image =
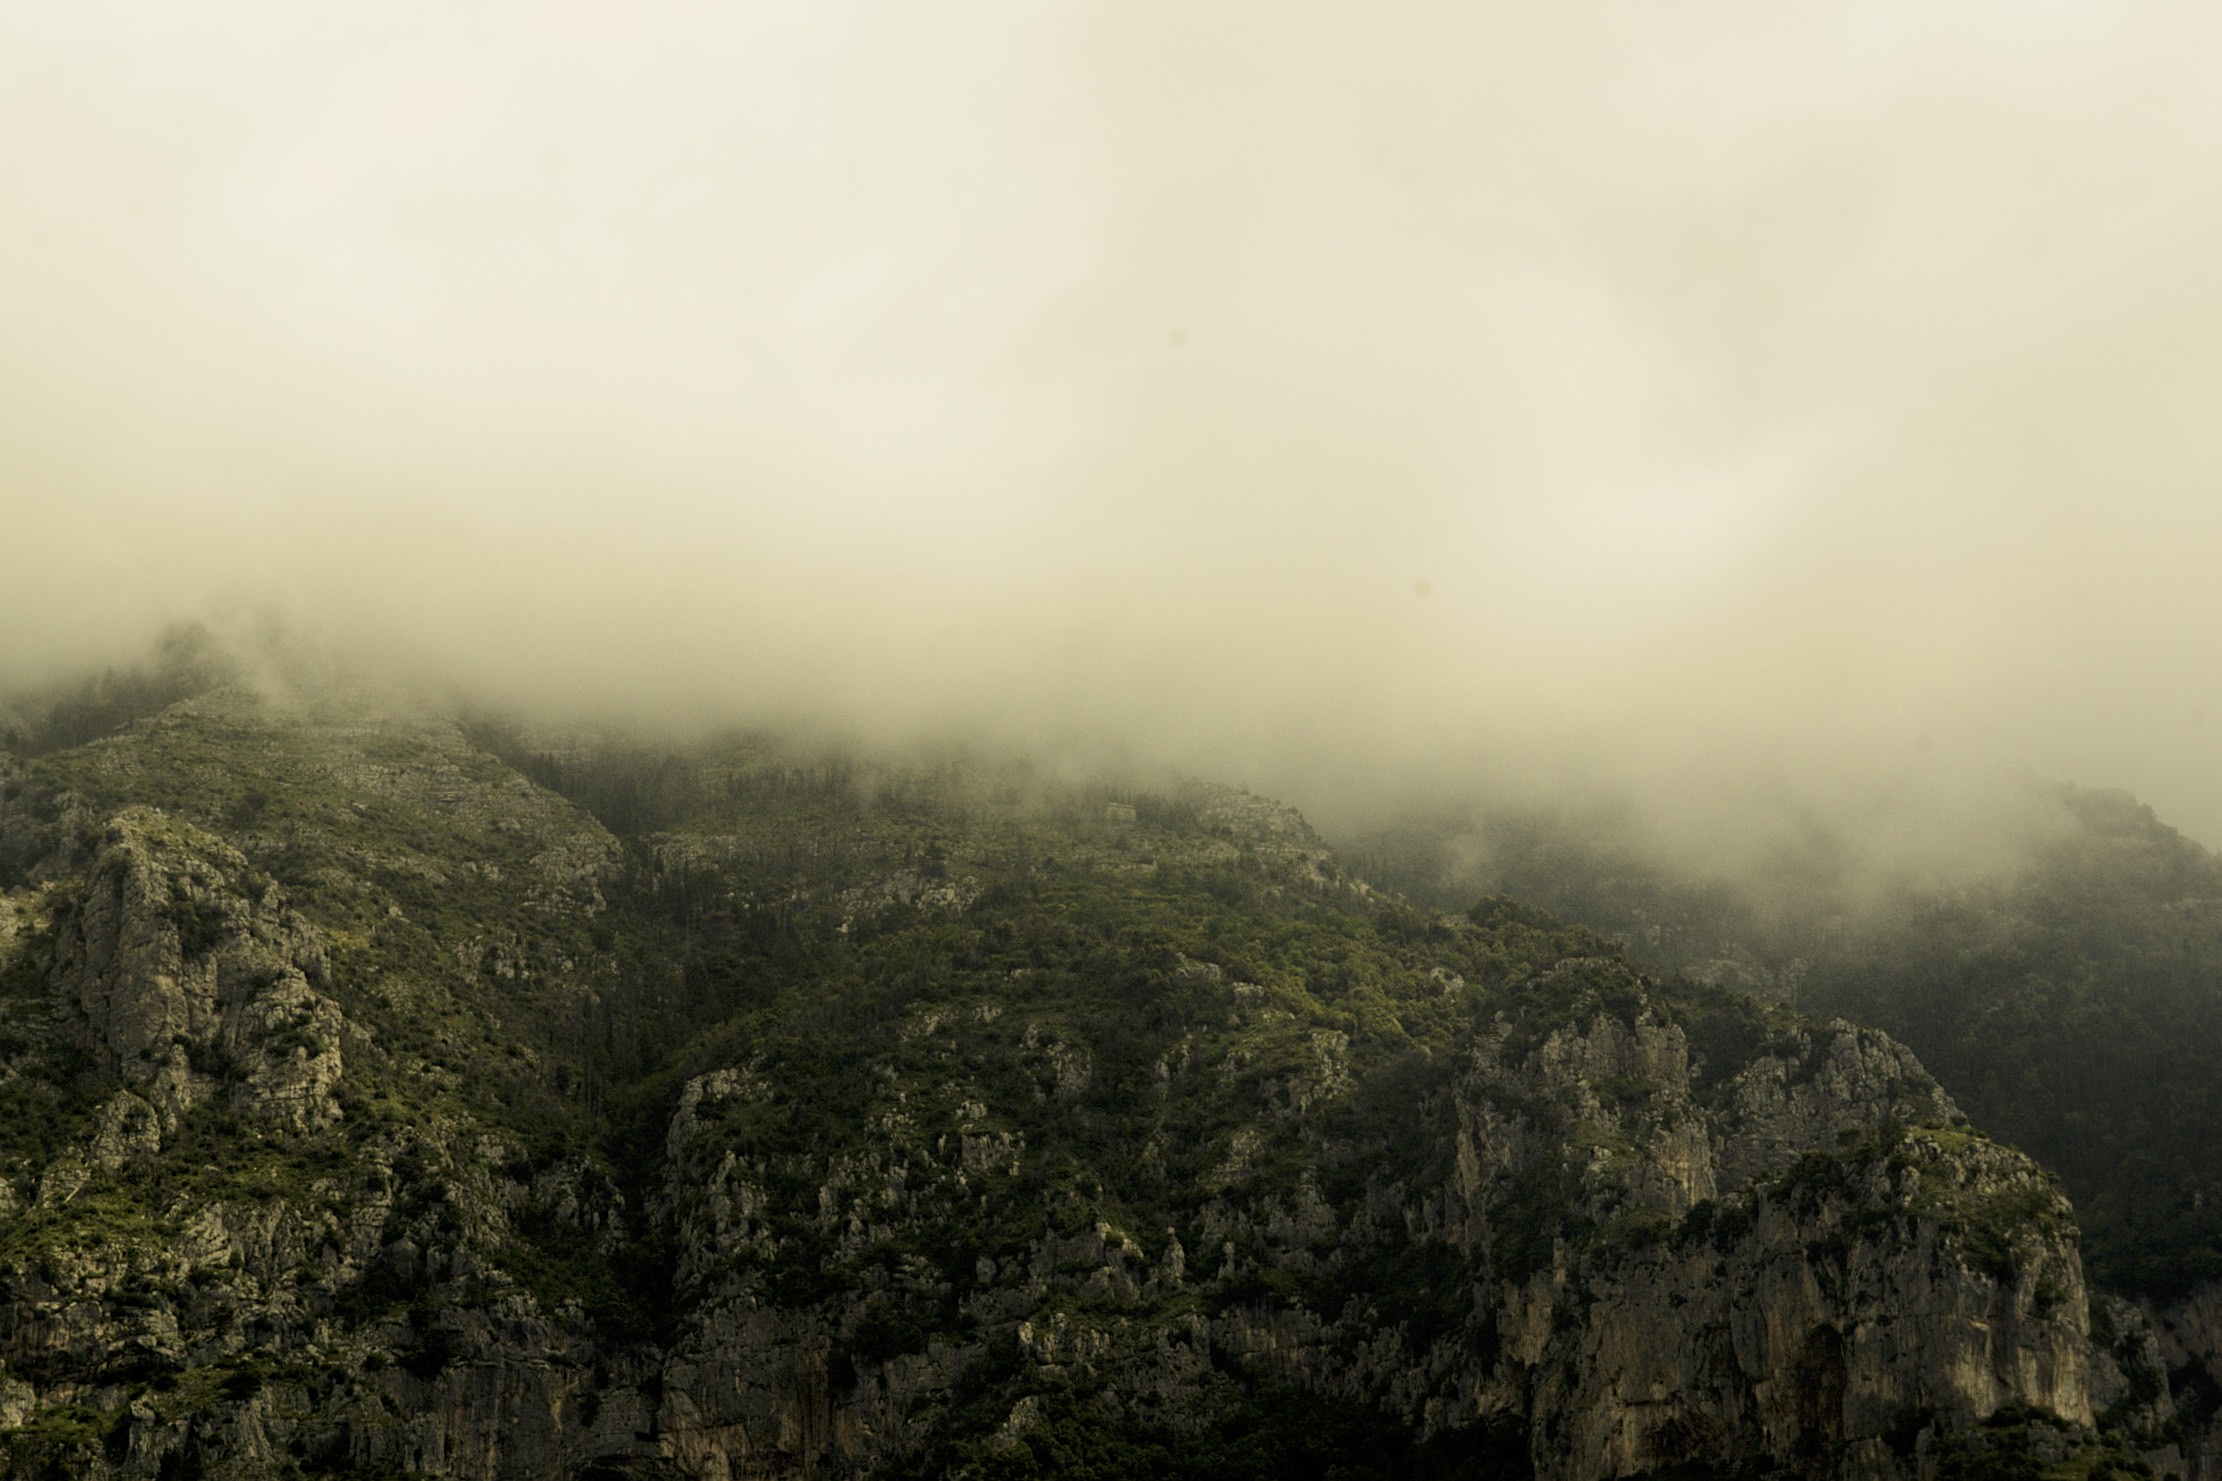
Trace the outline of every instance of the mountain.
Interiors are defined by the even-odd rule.
[[[19,722],[0,793],[0,1476],[1461,1476],[2138,1474],[2187,1423],[2142,1310],[2086,1290],[2073,1209],[2050,1173],[1975,1129],[1909,1050],[1882,1033],[1638,970],[1615,944],[1508,898],[1425,913],[1354,878],[1293,812],[1238,790],[1193,783],[1131,791],[960,754],[877,761],[742,735],[673,749],[525,733],[365,696],[113,690],[97,720]]]

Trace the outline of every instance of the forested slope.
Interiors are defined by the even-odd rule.
[[[2176,1418],[2150,1353],[2110,1331],[2094,1342],[2070,1205],[2026,1157],[1976,1134],[1909,1052],[1875,1031],[1807,1020],[1723,990],[1644,978],[1608,942],[1509,899],[1422,913],[1354,880],[1293,812],[1236,790],[1190,783],[1139,793],[956,754],[870,760],[743,736],[671,749],[527,734],[346,694],[277,700],[222,686],[0,763],[6,1012],[0,1131],[0,1410],[6,1473],[105,1475],[1629,1475],[1664,1465],[1910,1475],[1917,1454],[2038,1430],[2089,1464],[2131,1464],[2091,1436],[2101,1418],[2157,1444]]]

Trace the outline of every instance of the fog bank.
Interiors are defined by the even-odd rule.
[[[1820,809],[1911,855],[1979,827],[1974,791],[2028,773],[2131,788],[2202,842],[2222,843],[2215,680],[2222,675],[2222,424],[2213,416],[2222,330],[2222,100],[2207,75],[2222,15],[2195,4],[1284,6],[1131,3],[299,6],[229,0],[178,10],[99,1],[0,14],[0,684],[128,658],[181,617],[290,629],[498,701],[573,714],[824,724],[891,736],[959,727],[1005,743],[1076,745],[1247,782],[1349,827],[1445,788],[1536,800],[1576,788],[1633,792],[1674,838],[1753,837]]]

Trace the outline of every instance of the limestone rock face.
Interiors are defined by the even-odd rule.
[[[2120,1334],[2114,1347],[2127,1371],[2119,1383],[2127,1399],[2145,1410],[2143,1429],[2170,1436],[2176,1443],[2166,1452],[2153,1458],[2191,1481],[2222,1481],[2222,1386],[2215,1377],[2222,1374],[2222,1284],[2204,1283],[2168,1302],[2145,1302],[2134,1308],[2117,1301],[2114,1325]],[[2139,1368],[2167,1376],[2170,1386],[2155,1393],[2158,1384],[2136,1382]],[[2139,1346],[2151,1349],[2139,1363]]]
[[[2088,1424],[2086,1300],[2068,1207],[2051,1180],[2017,1154],[1955,1130],[1952,1104],[1899,1045],[1844,1024],[1797,1030],[1704,1097],[1693,1080],[1683,1031],[1639,1016],[1631,1026],[1603,1017],[1583,1031],[1554,1034],[1519,1064],[1479,1057],[1472,1082],[1577,1106],[1591,1151],[1578,1196],[1604,1236],[1580,1259],[1555,1246],[1550,1270],[1503,1288],[1495,1324],[1518,1371],[1538,1436],[1538,1471],[1572,1477],[1620,1475],[1684,1459],[1735,1456],[1785,1463],[1829,1455],[1853,1469],[1890,1467],[1885,1438],[1914,1418],[1960,1427],[2008,1403],[2031,1404]],[[1504,1121],[1486,1094],[1469,1095],[1475,1155],[1459,1159],[1468,1232],[1502,1221],[1520,1174],[1555,1155],[1530,1124]],[[1617,1106],[1597,1093],[1620,1086]]]
[[[202,1098],[228,1089],[242,1109],[304,1129],[337,1118],[334,1091],[342,1075],[343,1014],[315,985],[329,979],[328,958],[313,929],[283,906],[266,880],[258,887],[245,858],[222,840],[152,809],[133,809],[112,820],[91,862],[87,887],[56,933],[54,975],[74,1038],[105,1072],[126,1083],[142,1086],[167,1127]]]
[[[789,1229],[816,1228],[835,1271],[873,1246],[927,1239],[977,1181],[959,1143],[906,1135],[819,1166],[804,1207],[780,1207],[773,1171],[736,1160],[719,1109],[771,1095],[760,1077],[721,1072],[690,1083],[670,1128],[670,1208],[703,1299],[665,1373],[664,1430],[687,1475],[865,1474],[920,1442],[946,1389],[1003,1340],[1034,1370],[1106,1388],[1127,1411],[1179,1418],[1202,1404],[1214,1364],[1229,1358],[1290,1385],[1389,1408],[1441,1434],[1512,1419],[1528,1431],[1537,1475],[1587,1481],[1693,1459],[1742,1461],[1828,1474],[1913,1474],[1912,1444],[2016,1403],[2091,1423],[2091,1349],[2070,1211],[2052,1181],[2020,1155],[1955,1127],[1951,1103],[1899,1046],[1846,1024],[1795,1030],[1716,1085],[1701,1082],[1683,1029],[1640,1009],[1630,1022],[1602,1014],[1522,1046],[1504,1026],[1485,1036],[1450,1089],[1437,1179],[1377,1177],[1337,1199],[1307,1177],[1280,1194],[1198,1193],[1192,1215],[1217,1268],[1194,1272],[1177,1238],[1156,1258],[1112,1225],[1039,1239],[1016,1258],[984,1261],[966,1301],[978,1336],[874,1362],[857,1360],[857,1336],[881,1303],[871,1294],[826,1300],[800,1312],[767,1294]],[[1342,1306],[1264,1298],[1277,1273],[1293,1288],[1339,1264],[1371,1269],[1430,1258],[1467,1273],[1433,1295],[1453,1314],[1428,1335],[1356,1280]],[[1153,1317],[1184,1296],[1220,1308],[1217,1317]],[[1130,1310],[1121,1319],[1074,1318],[1073,1301]]]

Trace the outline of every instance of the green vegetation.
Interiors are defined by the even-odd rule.
[[[1977,1429],[1944,1439],[1937,1449],[1937,1481],[2153,1481],[2152,1468],[2118,1441],[2027,1406],[2006,1406],[1993,1413]]]
[[[43,1409],[26,1423],[0,1434],[0,1454],[6,1457],[7,1474],[43,1481],[71,1481],[87,1472],[91,1461],[112,1449],[118,1438],[128,1438],[128,1414],[123,1411],[105,1412],[78,1405],[58,1405]]]
[[[597,1414],[625,1371],[647,1416],[661,1372],[752,1312],[799,1324],[797,1383],[852,1397],[907,1365],[956,1378],[926,1398],[918,1475],[1520,1475],[1527,1442],[1512,1425],[1418,1441],[1397,1404],[1302,1395],[1229,1355],[1227,1331],[1286,1319],[1324,1344],[1319,1361],[1409,1367],[1500,1350],[1494,1292],[1572,1267],[1607,1272],[1744,1240],[1764,1199],[1856,1202],[1886,1162],[1981,1267],[2011,1278],[2026,1234],[2067,1228],[2051,1189],[1965,1181],[1964,1133],[1933,1127],[1813,1155],[1770,1186],[1728,1193],[1676,1220],[1643,1185],[1660,1125],[1722,1102],[1738,1069],[1770,1051],[1809,1076],[1811,1040],[1794,1016],[1719,987],[1646,981],[1612,943],[1503,896],[1430,914],[1349,876],[1293,814],[1236,790],[1174,783],[1157,792],[1073,782],[957,754],[879,763],[728,735],[682,750],[536,745],[511,730],[210,690],[11,767],[0,842],[13,937],[0,976],[0,1162],[15,1208],[0,1224],[0,1270],[80,1294],[107,1324],[101,1344],[37,1359],[162,1417],[283,1407],[299,1470],[340,1469],[352,1454],[336,1395],[402,1408],[523,1341]],[[1137,1405],[1109,1374],[1148,1351],[1200,1373],[1182,1397]],[[49,1409],[38,1457],[116,1444],[113,1418]],[[1534,1068],[1589,1040],[1622,1046],[1612,1067],[1553,1079]],[[1669,1089],[1650,1067],[1674,1027],[1693,1067]],[[160,971],[101,979],[124,938]],[[223,1473],[206,1425],[172,1460]],[[150,1043],[109,1019],[136,1011],[164,1026]]]
[[[31,757],[66,749],[117,731],[180,700],[206,691],[230,675],[230,666],[214,636],[199,625],[185,625],[164,634],[149,662],[121,671],[111,669],[86,682],[27,697],[28,722],[0,732],[0,749]]]

